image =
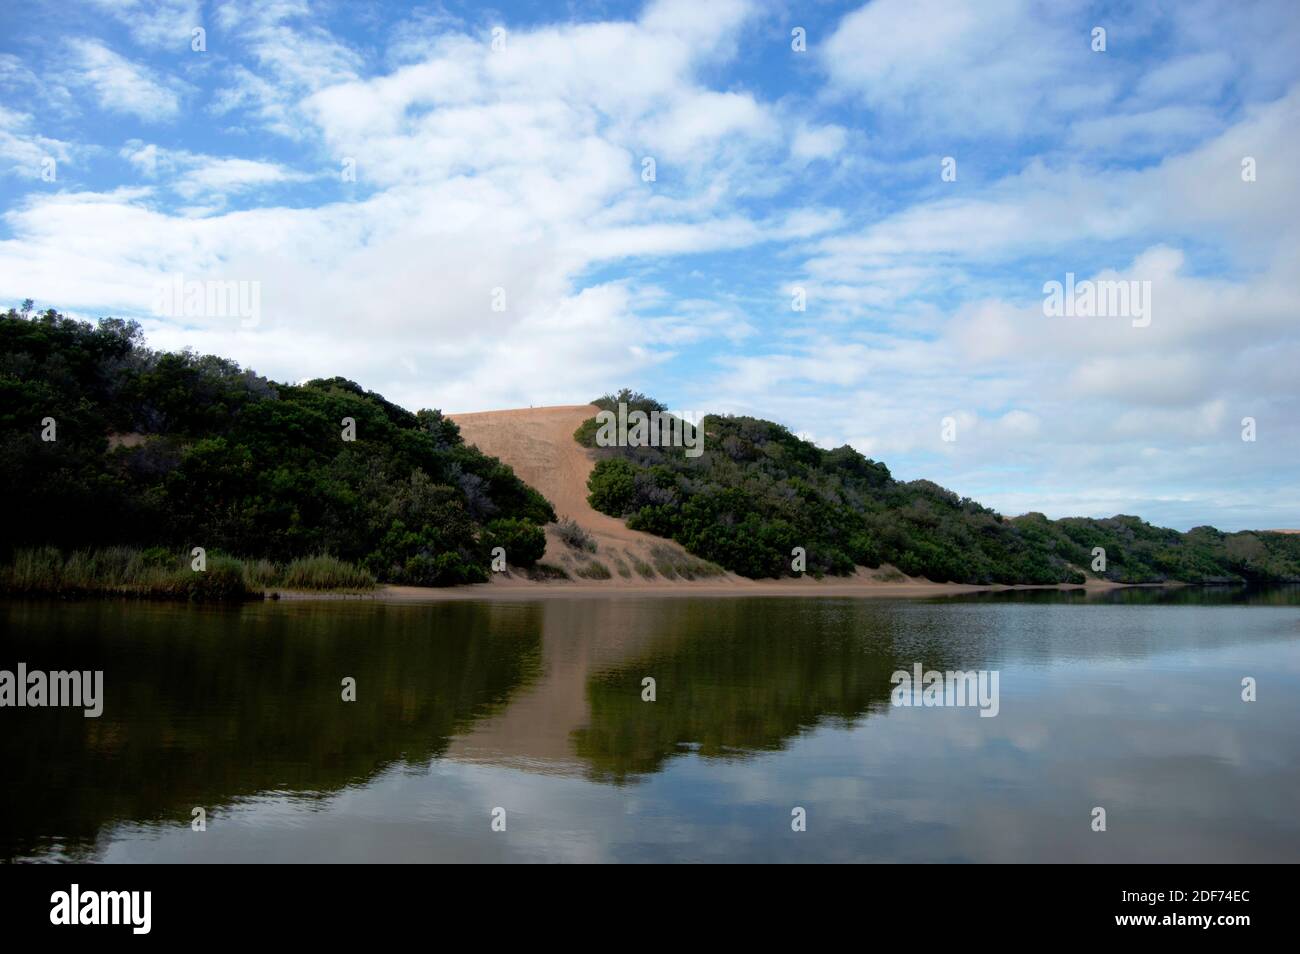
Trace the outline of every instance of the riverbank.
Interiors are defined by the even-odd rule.
[[[0,568],[0,594],[68,598],[122,597],[148,599],[230,602],[265,599],[302,600],[365,600],[393,603],[435,603],[472,600],[522,600],[592,598],[809,596],[814,597],[890,598],[949,596],[980,593],[1044,590],[1100,592],[1129,587],[1179,587],[1188,583],[1128,584],[1092,579],[1083,584],[1021,585],[942,583],[905,576],[894,567],[858,568],[852,576],[814,578],[810,576],[754,580],[726,572],[696,577],[672,575],[671,565],[659,561],[662,572],[652,576],[588,579],[577,577],[545,577],[517,569],[495,574],[489,583],[442,587],[377,584],[372,576],[351,565],[323,555],[282,564],[211,554],[204,572],[195,572],[185,554],[118,547],[61,554],[51,547],[20,551],[13,563]]]
[[[1126,588],[1170,588],[1188,585],[1179,583],[1147,584],[1126,584],[1094,580],[1081,584],[1007,586],[939,583],[924,580],[884,581],[857,576],[816,580],[811,578],[760,580],[731,579],[724,581],[589,582],[565,581],[537,582],[519,578],[503,579],[485,584],[438,588],[386,585],[364,594],[350,594],[285,590],[274,591],[274,598],[289,600],[365,600],[392,603],[433,603],[467,600],[519,600],[603,598],[758,597],[797,597],[914,598],[1019,591],[1079,591],[1097,593]]]

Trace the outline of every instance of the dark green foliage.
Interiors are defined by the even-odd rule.
[[[593,507],[603,512],[620,514],[626,511],[635,497],[635,471],[631,463],[623,459],[615,457],[599,461],[588,479],[589,499]]]
[[[1134,516],[1122,515],[1104,519],[1067,518],[1049,522],[1039,513],[1016,519],[1016,525],[1031,523],[1053,539],[1059,549],[1073,558],[1091,561],[1092,548],[1099,546],[1106,550],[1107,570],[1099,575],[1118,582],[1158,582],[1168,580],[1203,583],[1300,581],[1300,535],[1251,531],[1224,533],[1212,527],[1197,527],[1185,533],[1153,526]]]
[[[187,596],[193,600],[214,602],[223,601],[236,601],[247,597],[248,591],[245,585],[242,565],[240,561],[217,554],[212,556],[207,562],[206,572],[191,572],[187,577]]]
[[[1134,517],[1048,521],[1041,513],[1010,519],[928,481],[895,482],[885,464],[868,459],[849,446],[824,451],[773,423],[752,418],[709,415],[704,420],[704,454],[691,459],[679,448],[595,448],[595,419],[580,427],[574,437],[600,455],[588,482],[592,507],[627,520],[629,527],[676,540],[690,552],[750,578],[791,575],[792,548],[805,548],[808,574],[847,574],[855,564],[874,568],[887,563],[907,574],[942,582],[1021,584],[1083,583],[1087,573],[1120,582],[1300,581],[1300,535],[1257,533],[1223,534],[1207,526],[1185,533],[1153,527]],[[593,402],[603,408],[620,399],[635,399],[643,410],[662,407],[644,396],[625,393]],[[1107,570],[1091,574],[1094,546],[1106,548]]]
[[[629,413],[638,410],[648,415],[654,412],[663,412],[667,410],[666,406],[643,394],[626,388],[615,394],[607,394],[590,403],[602,409],[617,413],[620,404],[625,405]],[[598,429],[597,420],[593,417],[583,422],[575,432],[574,436],[578,443],[586,447],[592,448],[596,446],[595,440]]]
[[[490,522],[487,527],[486,540],[489,548],[500,546],[504,549],[508,564],[521,567],[532,567],[544,554],[546,546],[545,530],[528,520],[513,518],[502,518]]]
[[[538,525],[554,519],[552,507],[504,464],[464,445],[455,424],[433,409],[412,413],[343,378],[315,380],[299,386],[273,383],[222,358],[148,350],[136,324],[103,318],[97,325],[70,320],[51,310],[29,319],[12,310],[0,316],[0,489],[10,514],[0,538],[0,559],[8,560],[15,546],[49,544],[62,548],[121,544],[207,547],[211,551],[282,560],[325,553],[366,568],[383,581],[433,585],[484,581],[489,567],[488,523],[505,520]],[[42,418],[57,421],[57,441],[41,441]],[[343,440],[343,418],[355,420],[355,441]],[[527,533],[512,523],[516,541]]]

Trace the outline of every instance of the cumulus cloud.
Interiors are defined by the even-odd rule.
[[[311,76],[297,70],[276,88],[307,91],[293,113],[336,164],[355,162],[356,184],[329,176],[333,198],[307,208],[264,206],[196,216],[157,201],[160,187],[197,201],[278,184],[300,175],[275,162],[212,156],[131,140],[119,152],[148,188],[35,197],[7,214],[7,223],[21,239],[0,245],[0,254],[22,265],[5,294],[30,294],[71,307],[101,307],[142,316],[151,339],[163,347],[190,345],[233,355],[265,372],[291,377],[345,372],[401,400],[456,408],[573,399],[652,366],[685,342],[745,335],[746,320],[733,309],[695,301],[668,308],[629,280],[578,281],[600,263],[743,247],[772,238],[813,235],[838,223],[834,213],[808,209],[757,217],[718,188],[719,167],[744,162],[750,150],[767,150],[777,133],[771,109],[748,95],[709,89],[695,75],[702,63],[726,54],[745,5],[724,5],[705,17],[668,4],[649,7],[639,21],[512,31],[505,51],[495,52],[485,36],[449,34],[421,61],[363,80],[346,75],[357,58],[340,54]],[[259,281],[265,317],[255,334],[220,318],[162,322],[147,313],[154,283],[175,272],[194,279]],[[290,70],[284,50],[322,37],[291,38],[284,9],[263,18],[255,9],[230,3],[217,10],[217,22],[259,38],[258,57],[277,75]],[[642,151],[658,157],[659,180],[642,179]],[[628,59],[651,68],[648,76],[628,77]]]
[[[1105,89],[1088,85],[1083,78],[1091,67],[1087,33],[1070,14],[1069,5],[1012,0],[876,0],[846,15],[826,43],[821,61],[833,85],[887,115],[938,128],[955,140],[991,133],[1019,134],[1053,120],[1059,97],[1097,103]]]

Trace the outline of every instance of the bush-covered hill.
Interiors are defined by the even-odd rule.
[[[462,443],[457,426],[436,410],[407,411],[341,377],[292,385],[273,383],[220,357],[149,350],[136,323],[104,318],[96,324],[74,321],[52,310],[29,316],[30,303],[0,315],[0,488],[7,510],[0,536],[0,560],[9,561],[18,547],[52,545],[65,549],[116,545],[190,547],[282,561],[323,553],[360,565],[383,581],[439,585],[485,581],[494,544],[526,563],[545,546],[541,525],[555,517],[550,504],[502,463]],[[344,440],[344,417],[355,421],[355,440]]]
[[[849,446],[824,451],[779,425],[754,418],[710,415],[703,419],[704,453],[692,459],[679,447],[597,447],[595,418],[579,426],[574,439],[597,450],[598,461],[588,483],[591,505],[602,512],[627,519],[630,527],[674,539],[694,554],[751,578],[791,575],[792,549],[804,547],[809,574],[846,574],[857,564],[873,568],[889,562],[908,575],[967,583],[1042,584],[1083,582],[1087,574],[1121,582],[1184,582],[1300,581],[1300,535],[1249,532],[1225,534],[1206,526],[1185,533],[1154,527],[1135,517],[1048,519],[1037,513],[1010,519],[928,481],[896,482],[884,464],[868,459]],[[641,411],[664,411],[664,406],[643,395],[627,391],[592,402],[611,411],[621,402]],[[1094,547],[1105,549],[1106,570],[1093,573]]]

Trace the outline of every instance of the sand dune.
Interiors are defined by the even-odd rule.
[[[548,525],[545,562],[562,567],[575,578],[568,582],[532,582],[517,571],[493,575],[492,586],[497,595],[546,592],[619,594],[673,591],[709,595],[732,593],[769,594],[811,592],[827,595],[847,595],[869,591],[874,595],[911,595],[921,593],[961,593],[985,588],[960,584],[936,584],[926,580],[908,578],[892,568],[859,568],[853,576],[816,580],[810,577],[755,581],[726,572],[687,580],[670,568],[696,560],[674,542],[627,528],[623,521],[595,511],[587,501],[587,479],[595,464],[595,454],[575,442],[573,432],[599,409],[591,404],[491,411],[450,415],[460,427],[464,441],[510,465],[519,477],[537,489],[553,504],[558,516],[572,518],[597,542],[597,552],[588,555],[567,545],[558,535],[555,524]],[[386,587],[384,597],[399,600],[428,598],[431,591],[409,587]],[[596,561],[610,571],[609,580],[580,579],[578,571]],[[481,589],[477,587],[460,587],[461,596]],[[444,589],[437,598],[457,598]]]
[[[574,441],[573,434],[580,424],[600,410],[591,404],[480,412],[452,415],[466,442],[510,465],[519,477],[542,493],[552,504],[560,518],[573,518],[597,543],[597,552],[589,556],[563,543],[553,523],[547,527],[547,551],[544,560],[572,572],[594,560],[607,568],[613,580],[638,586],[671,583],[657,569],[649,579],[635,569],[636,563],[653,566],[657,562],[664,564],[667,552],[687,563],[693,559],[676,543],[627,528],[623,521],[595,511],[587,501],[587,480],[595,464],[594,454]],[[728,573],[726,579],[739,579]]]
[[[592,404],[469,413],[451,416],[461,429],[464,440],[510,465],[519,477],[542,493],[552,504],[560,517],[571,517],[605,546],[647,548],[661,539],[628,528],[622,521],[594,510],[587,501],[587,480],[595,464],[594,455],[574,440],[573,433],[583,421],[595,415],[599,409]]]

